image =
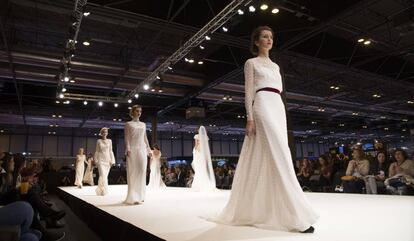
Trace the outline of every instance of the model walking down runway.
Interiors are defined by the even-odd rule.
[[[80,148],[78,152],[76,161],[75,166],[75,183],[74,183],[78,188],[82,188],[84,173],[85,169],[86,157],[84,153],[84,149],[82,148]]]
[[[248,118],[246,128],[246,135],[239,159],[232,187],[230,198],[222,213],[213,220],[225,224],[255,226],[259,228],[292,231],[297,231],[310,233],[314,231],[313,225],[319,216],[310,205],[299,184],[294,171],[293,163],[288,143],[285,107],[280,94],[284,90],[278,65],[269,59],[269,52],[273,44],[273,31],[266,26],[256,28],[252,35],[252,51],[257,57],[247,60],[245,64],[245,105]]]
[[[102,138],[97,140],[96,149],[94,159],[97,165],[99,173],[98,185],[96,189],[96,195],[106,195],[108,192],[108,176],[111,166],[115,164],[115,159],[114,154],[112,148],[112,141],[107,138],[108,132],[108,128],[105,127],[101,129],[99,134]]]
[[[94,162],[92,154],[88,154],[87,161],[87,166],[83,179],[83,183],[85,183],[91,186],[95,185],[94,184],[93,174],[94,166]]]
[[[140,121],[139,118],[142,112],[142,107],[138,105],[133,105],[130,111],[131,121],[127,122],[125,126],[125,134],[126,156],[128,193],[124,202],[127,204],[140,204],[145,201],[146,185],[147,156],[152,154],[150,149],[146,133],[146,127],[145,123]]]
[[[194,172],[194,176],[191,188],[197,191],[210,191],[216,189],[216,183],[214,171],[212,167],[212,163],[209,145],[208,142],[208,138],[206,130],[204,126],[200,126],[198,134],[194,136],[195,141],[195,145],[193,149],[193,160],[192,165]]]
[[[157,190],[161,189],[166,188],[166,186],[162,179],[161,172],[161,152],[158,146],[159,145],[154,145],[153,148],[152,153],[152,157],[150,161],[150,176],[149,181],[148,188],[152,190]]]

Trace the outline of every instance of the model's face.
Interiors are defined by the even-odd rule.
[[[353,159],[354,158],[355,159],[359,159],[360,158],[359,151],[355,150],[352,152]]]
[[[273,43],[273,36],[271,31],[267,30],[262,30],[258,40],[256,41],[255,42],[255,43],[259,50],[259,52],[270,51],[268,50],[272,49]]]
[[[103,131],[102,129],[101,136],[105,138],[108,136],[108,129],[104,129]]]
[[[377,158],[379,163],[384,163],[385,161],[385,154],[384,153],[380,153],[380,155],[379,153]]]
[[[140,117],[142,113],[142,109],[140,108],[135,108],[132,113],[133,118],[139,118]]]
[[[79,149],[79,154],[82,155],[84,154],[84,149],[82,148]]]

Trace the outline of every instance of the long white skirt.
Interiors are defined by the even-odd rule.
[[[75,181],[74,185],[77,186],[82,186],[84,171],[85,170],[84,163],[83,161],[78,161],[76,162],[75,173]]]
[[[126,168],[127,174],[128,193],[125,201],[124,202],[128,204],[134,204],[138,202],[143,202],[145,198],[146,188],[146,179],[147,157],[146,152],[144,148],[139,149],[135,149],[131,150],[130,154],[127,158]]]
[[[98,185],[96,189],[96,194],[99,195],[106,195],[108,192],[108,175],[111,167],[109,163],[98,163],[98,168],[99,174]]]
[[[199,191],[211,191],[216,190],[215,182],[209,179],[207,162],[204,159],[199,151],[193,150],[193,159],[192,164],[191,164],[194,171],[194,172],[193,180],[191,186],[192,190]]]
[[[160,160],[158,159],[152,159],[150,165],[150,176],[149,183],[147,187],[152,190],[156,190],[166,188],[166,186],[162,179],[162,177],[160,167]]]
[[[93,174],[93,167],[91,165],[87,165],[87,166],[83,179],[83,183],[86,183],[92,186],[94,185]]]
[[[317,221],[319,216],[310,205],[297,180],[288,143],[285,108],[280,95],[272,92],[261,91],[256,94],[253,111],[256,128],[256,135],[250,138],[246,136],[242,148],[232,187],[230,199],[224,209],[218,217],[212,219],[216,222],[233,225],[245,225],[254,226],[259,228],[290,231],[304,231]]]

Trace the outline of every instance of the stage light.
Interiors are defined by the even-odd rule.
[[[62,118],[62,115],[58,115],[58,118]]]
[[[273,8],[275,9],[272,9],[271,13],[276,14],[280,11],[279,10],[278,8]]]
[[[98,106],[101,106],[99,107],[103,106],[103,102],[101,101],[99,101],[98,104]]]
[[[53,118],[56,118],[56,115],[52,115]]]
[[[229,96],[228,99],[230,101],[232,101],[233,100],[231,96]]]
[[[66,92],[68,90],[66,88],[62,88],[62,92]]]
[[[164,91],[161,89],[159,89],[158,92],[161,93]]]
[[[90,44],[90,42],[88,41],[84,41],[82,44],[85,46],[89,46]]]
[[[54,102],[58,104],[61,102],[57,100]]]
[[[360,38],[359,40],[358,38],[358,43],[361,43],[365,41],[365,39],[364,38]]]
[[[408,104],[414,104],[414,101],[407,101]]]
[[[168,69],[168,70],[172,70],[173,68],[169,66]]]
[[[194,63],[194,59],[189,59],[188,62],[190,63]]]
[[[260,7],[261,10],[267,10],[268,9],[268,5],[266,4],[262,4]]]
[[[161,79],[157,74],[156,79],[160,80],[158,79]]]
[[[139,94],[137,93],[134,95],[135,99],[138,99],[139,98]],[[132,102],[127,101],[130,103]],[[144,86],[144,88],[145,88],[145,87]]]
[[[238,9],[237,12],[239,15],[243,15],[244,13],[244,11],[240,9]]]
[[[199,66],[200,65],[203,64],[203,61],[198,61]]]
[[[205,47],[201,45],[198,47],[203,50],[205,49]]]
[[[224,32],[228,32],[228,28],[227,28],[223,26],[222,29]]]
[[[59,98],[62,98],[60,99],[64,98],[64,94],[62,93],[60,93],[59,96]]]
[[[83,101],[83,105],[85,105],[85,106],[89,103],[86,101],[87,100]]]
[[[70,104],[70,102],[71,101],[67,100],[62,103],[64,104]]]
[[[153,92],[155,92],[155,89],[153,88],[150,90]]]
[[[71,83],[75,83],[75,80],[71,79],[73,80],[68,81]]]
[[[402,119],[403,122],[408,122],[408,119]]]
[[[368,45],[372,43],[371,42],[370,40],[366,40],[365,42],[364,40],[364,45]]]
[[[207,41],[211,40],[211,37],[210,37],[206,35],[205,38]]]
[[[183,59],[187,62],[189,62],[189,59],[187,58]]]
[[[132,103],[132,100],[130,99],[129,98],[127,102],[129,103]]]
[[[255,12],[255,10],[256,10],[254,6],[250,6],[249,9],[250,12]]]
[[[65,81],[63,82],[69,82],[69,77],[67,76],[65,76],[63,80]]]
[[[91,14],[90,13],[89,11],[85,11],[83,14],[83,16],[87,17]]]
[[[116,117],[115,119],[114,117],[113,121],[117,121]]]
[[[148,84],[146,84],[143,86],[144,90],[148,90],[150,88]]]
[[[117,108],[119,106],[118,103],[114,103],[114,107]]]

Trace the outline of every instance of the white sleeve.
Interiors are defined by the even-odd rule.
[[[115,162],[115,159],[113,151],[112,141],[110,140],[109,139],[110,145],[110,155],[111,161],[110,159],[110,164],[115,164],[116,160]]]
[[[130,127],[128,123],[126,123],[124,129],[124,135],[125,147],[126,151],[125,149],[125,154],[129,151],[131,151],[130,140]]]
[[[99,140],[101,139],[98,139],[96,145],[95,153],[94,156],[94,160],[97,162],[101,161],[99,160],[100,158],[100,154],[101,150],[100,149],[100,145]]]
[[[255,94],[254,87],[254,71],[253,64],[251,60],[247,60],[244,67],[245,85],[245,105],[247,117],[247,120],[253,120],[253,103]]]

